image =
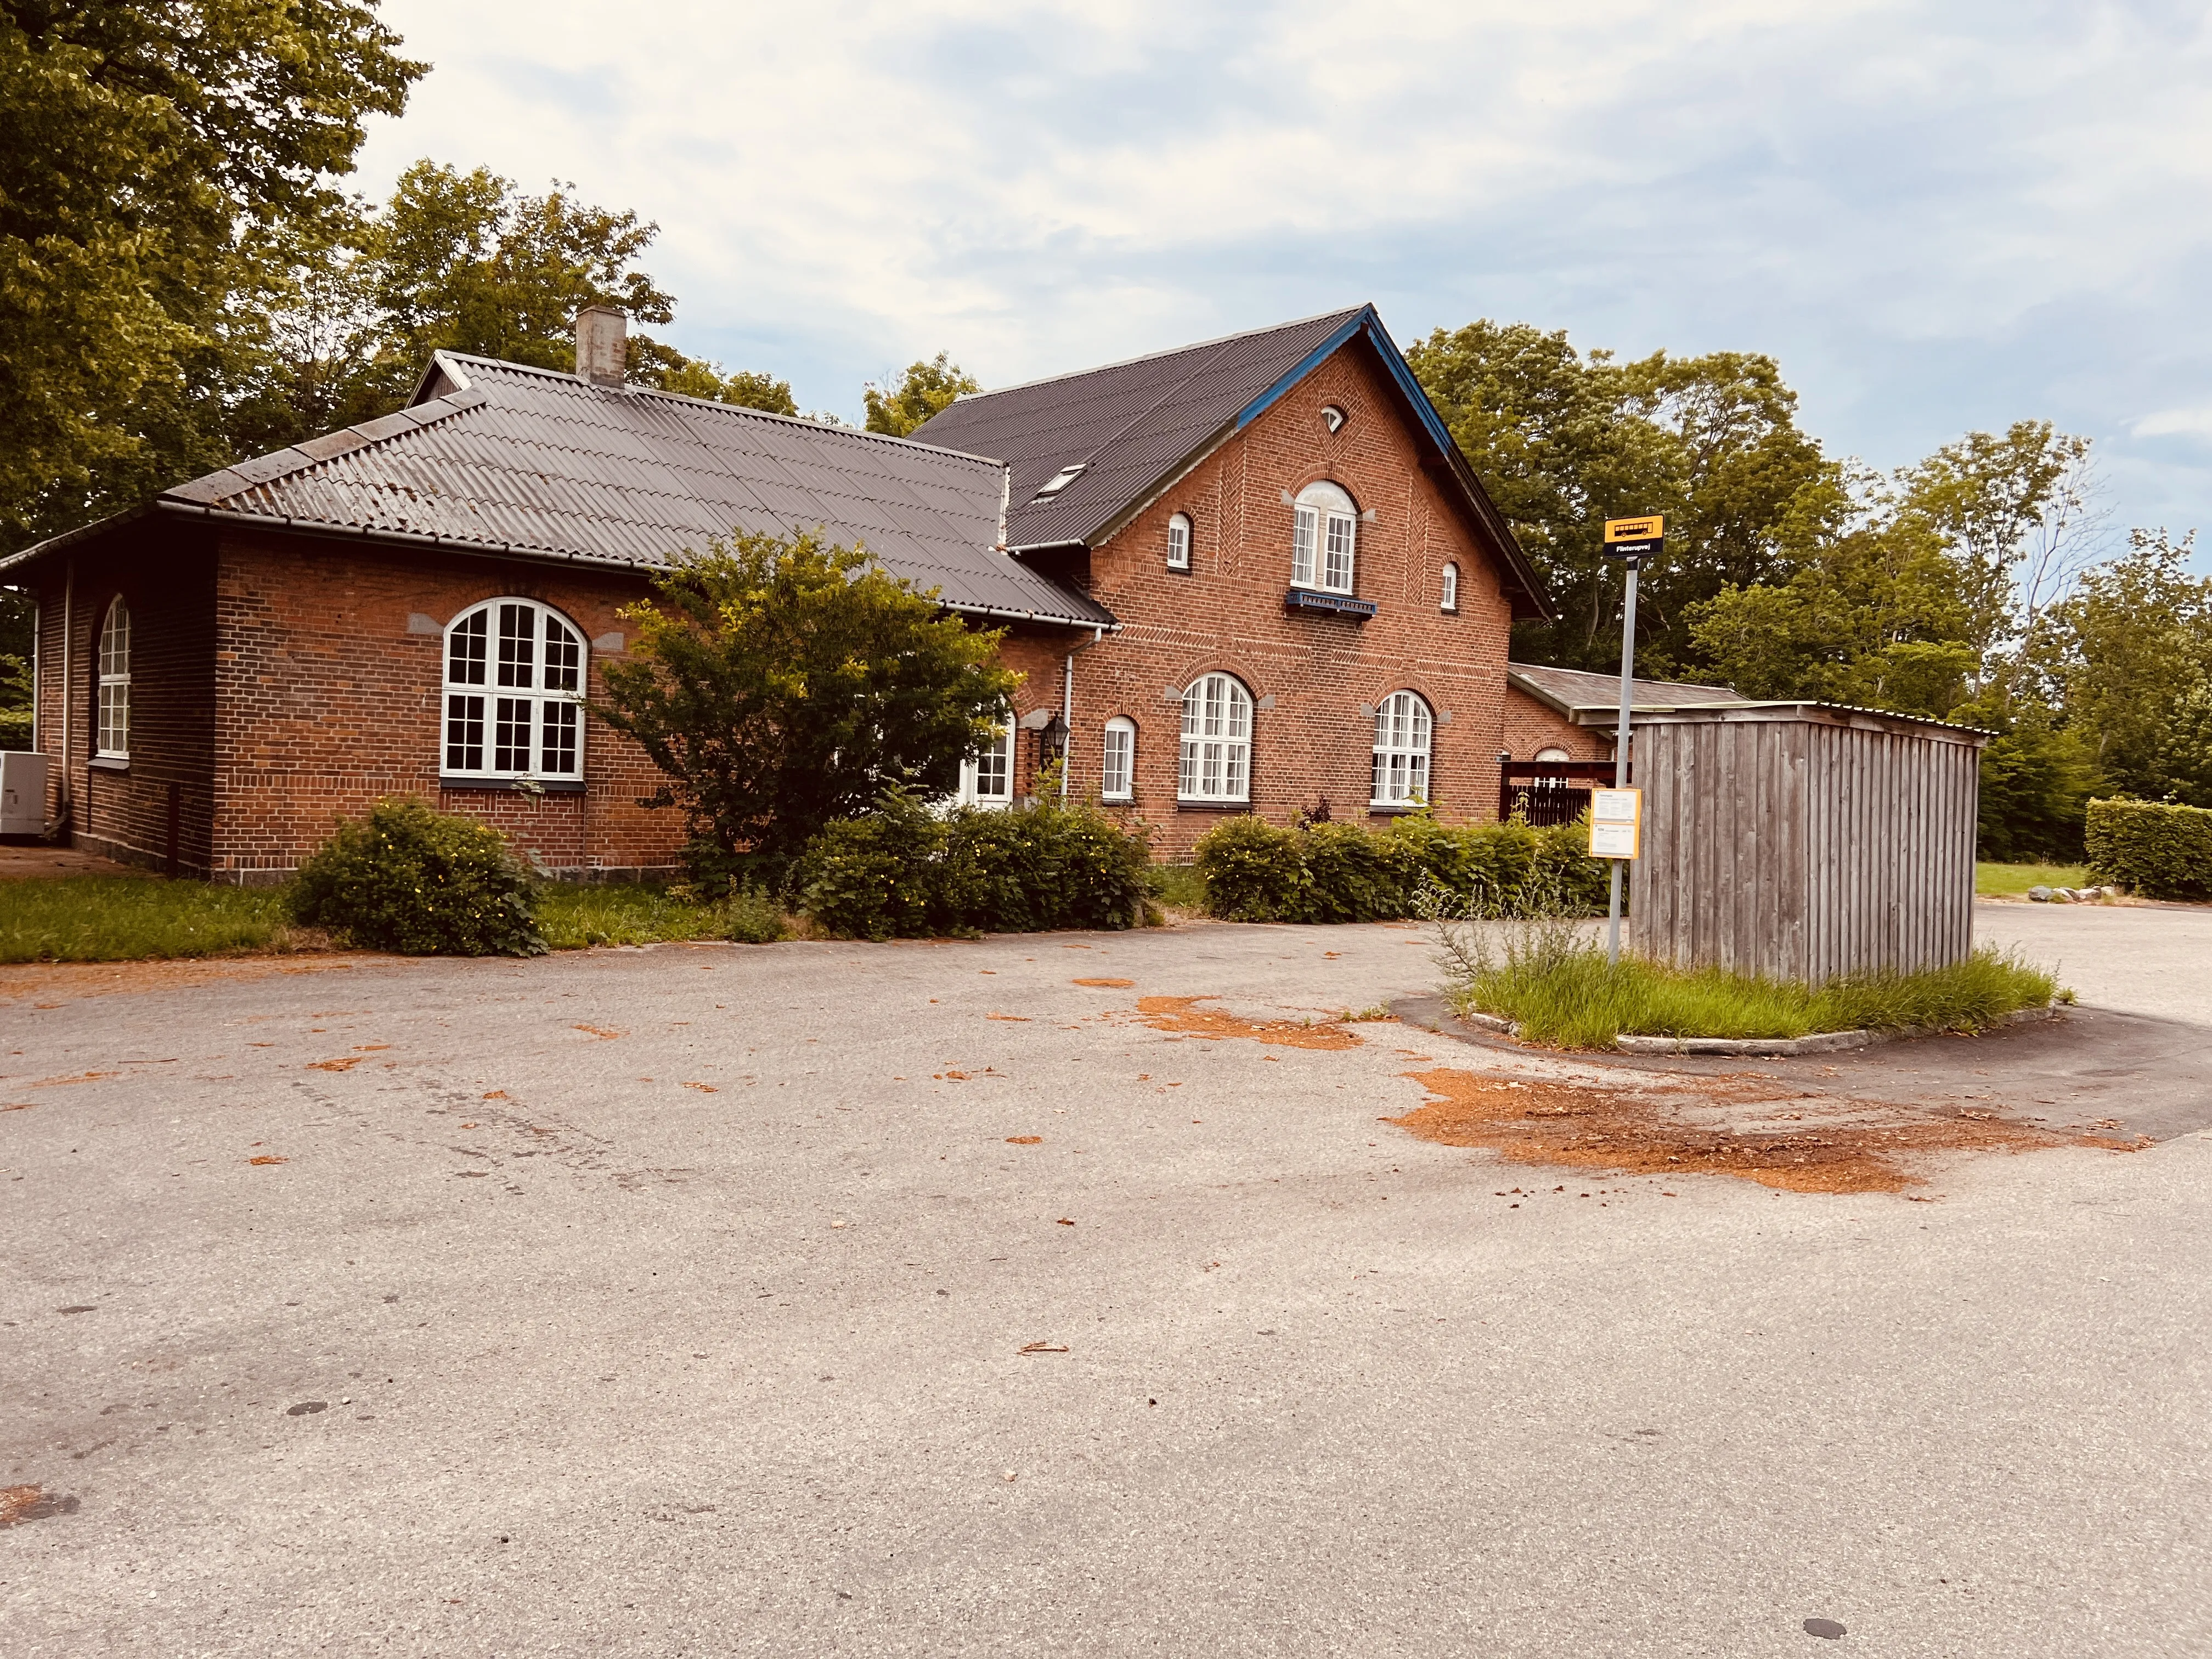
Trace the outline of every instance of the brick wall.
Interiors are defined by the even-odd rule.
[[[1540,750],[1548,747],[1564,749],[1569,760],[1594,762],[1611,759],[1613,748],[1608,734],[1572,724],[1544,702],[1509,684],[1504,706],[1502,747],[1517,761],[1533,760]]]
[[[1091,556],[1089,589],[1124,622],[1123,630],[1077,657],[1070,777],[1079,793],[1097,789],[1105,721],[1124,714],[1138,726],[1133,813],[1153,825],[1158,854],[1182,859],[1220,812],[1176,805],[1181,689],[1208,670],[1235,673],[1255,697],[1251,809],[1278,823],[1326,801],[1335,820],[1369,821],[1374,707],[1395,690],[1418,691],[1435,711],[1432,803],[1439,817],[1462,822],[1495,816],[1510,604],[1500,588],[1504,574],[1443,485],[1423,470],[1424,445],[1407,428],[1379,363],[1356,344],[1337,353],[1248,428],[1223,445]],[[1354,592],[1379,608],[1367,622],[1284,610],[1291,574],[1292,512],[1284,497],[1321,478],[1343,486],[1360,509]],[[1178,511],[1194,520],[1190,573],[1166,569],[1166,523]],[[1440,612],[1442,566],[1449,559],[1461,567],[1457,613]],[[1332,434],[1319,413],[1328,404],[1350,417]]]
[[[675,861],[684,828],[674,811],[647,811],[635,803],[657,787],[661,776],[634,744],[592,722],[586,729],[583,793],[533,797],[502,788],[441,788],[442,628],[463,611],[497,596],[532,599],[562,611],[587,641],[629,629],[617,611],[644,593],[644,583],[625,573],[364,546],[243,528],[225,530],[215,575],[216,663],[215,874],[234,880],[274,879],[295,867],[341,816],[357,814],[383,794],[415,793],[499,825],[552,869],[583,873],[669,867]],[[591,650],[588,689],[599,692],[601,653]]]
[[[86,848],[130,861],[202,873],[211,862],[214,538],[203,530],[146,520],[130,524],[68,555],[45,561],[31,578],[38,605],[38,720],[33,746],[52,757],[46,809],[50,818],[60,817],[66,800],[73,839]],[[124,763],[94,759],[99,641],[112,604],[119,595],[131,616],[129,755]]]

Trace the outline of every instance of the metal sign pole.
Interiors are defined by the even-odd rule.
[[[1633,553],[1627,556],[1619,711],[1616,739],[1615,788],[1626,789],[1629,781],[1636,611],[1640,558]],[[1624,860],[1611,860],[1608,940],[1608,966],[1617,967],[1620,960]]]

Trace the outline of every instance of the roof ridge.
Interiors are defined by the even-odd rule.
[[[491,366],[546,378],[590,390],[620,391],[625,395],[650,397],[700,407],[738,416],[757,417],[803,427],[813,432],[826,432],[920,449],[993,468],[1004,467],[1004,461],[915,440],[802,415],[792,415],[681,393],[658,387],[626,382],[621,388],[599,386],[568,371],[475,355],[441,351],[434,355],[462,362]]]
[[[1364,301],[1359,304],[1177,346],[1137,355],[1081,369],[997,387],[957,399],[958,403],[978,402],[1005,393],[1029,390],[1186,353],[1225,347],[1240,341],[1309,325],[1324,320],[1346,319],[1371,307],[1371,302]]]

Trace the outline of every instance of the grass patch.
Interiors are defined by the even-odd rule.
[[[1911,1027],[1964,1032],[1979,1032],[2016,1010],[2048,1006],[2057,990],[2052,976],[2011,955],[1984,948],[1961,963],[1918,972],[1851,975],[1817,987],[1742,975],[1718,969],[1680,969],[1631,957],[1611,967],[1601,951],[1566,928],[1535,928],[1507,944],[1501,957],[1465,946],[1450,951],[1458,982],[1451,995],[1459,1007],[1515,1019],[1527,1040],[1567,1048],[1609,1048],[1622,1033],[1680,1037],[1791,1038],[1818,1032]]]
[[[1146,867],[1144,877],[1148,892],[1155,902],[1165,908],[1196,911],[1203,909],[1206,900],[1206,884],[1196,866],[1154,864]]]
[[[192,881],[116,876],[74,876],[0,880],[0,963],[118,961],[289,951],[309,942],[288,921],[282,889],[246,889]]]
[[[1976,864],[1976,896],[2024,897],[2033,886],[2080,888],[2090,885],[2090,875],[2086,866],[1990,863]]]
[[[725,900],[704,902],[655,887],[623,884],[593,885],[549,884],[539,889],[536,906],[538,927],[554,950],[702,939],[722,939],[764,944],[786,936],[785,918],[775,902],[758,895],[741,894]]]

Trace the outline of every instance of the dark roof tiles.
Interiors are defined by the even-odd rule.
[[[648,391],[596,387],[569,375],[489,360],[441,354],[434,384],[459,388],[407,410],[181,485],[167,494],[173,503],[307,526],[404,535],[532,556],[654,568],[732,530],[778,532],[818,528],[837,543],[864,544],[883,568],[939,592],[954,610],[1095,625],[1112,623],[1111,612],[996,550],[1004,475],[995,459]]]

